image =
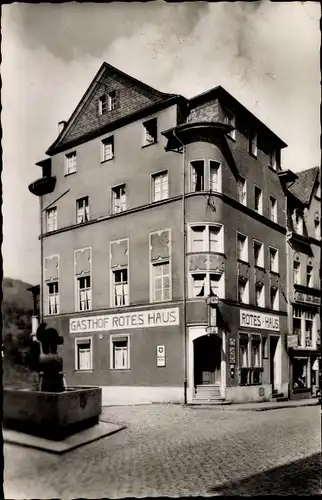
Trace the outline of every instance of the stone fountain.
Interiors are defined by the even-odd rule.
[[[101,387],[67,387],[62,370],[63,366],[62,358],[57,351],[58,345],[63,345],[63,339],[54,328],[48,328],[44,322],[38,326],[33,347],[36,353],[39,376],[39,387],[34,389],[4,389],[3,398],[3,427],[35,436],[55,441],[60,441],[78,432],[98,424],[102,406]]]

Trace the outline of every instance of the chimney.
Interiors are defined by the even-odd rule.
[[[66,123],[66,121],[62,121],[58,122],[58,130],[59,134],[62,132],[65,127]]]

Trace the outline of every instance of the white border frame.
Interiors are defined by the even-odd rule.
[[[93,336],[87,336],[85,337],[75,337],[74,340],[74,369],[76,372],[80,372],[84,373],[93,371]],[[89,369],[80,369],[77,367],[78,355],[77,344],[79,343],[86,342],[89,341],[90,343],[90,352],[91,368]]]
[[[93,289],[93,282],[92,261],[93,260],[92,253],[92,247],[91,246],[78,249],[74,249],[74,304],[75,312],[78,312],[83,313],[87,311],[92,311],[93,309],[93,296],[94,298]],[[92,304],[91,305],[91,309],[89,309],[85,311],[80,311],[78,301],[78,284],[77,282],[78,278],[76,274],[76,261],[75,256],[77,252],[82,251],[90,249],[90,260],[89,258],[90,265],[90,273],[85,275],[79,275],[79,277],[84,277],[89,275],[90,276],[91,286],[91,299]]]
[[[109,299],[110,307],[124,308],[130,306],[131,302],[130,291],[130,240],[129,237],[115,240],[109,242],[109,274],[110,280],[109,278],[110,284],[109,289],[110,295]],[[113,270],[121,270],[127,268],[128,282],[128,305],[123,305],[117,306],[113,304]],[[127,241],[127,255],[128,257],[126,266],[121,266],[113,268],[111,266],[112,255],[111,252],[111,247],[113,243],[120,243],[123,241]]]
[[[189,160],[189,192],[193,193],[204,192],[206,191],[206,168],[208,164],[208,160],[204,158],[194,158],[196,159]],[[200,191],[193,191],[192,188],[192,177],[193,179],[192,170],[192,162],[203,161],[204,165],[204,189]],[[209,185],[209,174],[208,176],[208,187]]]
[[[144,120],[140,120],[141,124],[142,136],[142,142],[141,146],[142,148],[146,147],[151,146],[158,143],[159,130],[159,126],[158,119],[159,115],[158,114],[154,114],[150,116],[145,118]],[[146,128],[144,124],[150,121],[154,120],[155,119],[156,121],[156,135],[155,142],[148,144],[146,142]]]
[[[73,174],[77,172],[77,150],[75,149],[71,149],[70,151],[64,152],[64,176]],[[76,168],[74,171],[70,172],[67,171],[67,158],[68,156],[73,154],[74,152],[76,157],[76,163],[75,161]]]
[[[222,185],[222,162],[219,161],[212,158],[209,158],[207,164],[208,162],[208,188],[209,192],[214,193],[221,193],[223,192]],[[215,163],[219,164],[218,171],[218,175],[219,191],[211,191],[210,186],[210,166],[211,162],[215,162]]]
[[[118,215],[127,211],[128,209],[128,193],[127,184],[126,182],[122,182],[115,185],[110,186],[110,214],[113,215]],[[123,186],[125,186],[126,198],[126,209],[122,211],[118,212],[114,212],[113,209],[113,199],[114,199],[113,195],[113,191],[114,189],[122,187]],[[120,241],[122,240],[118,240],[116,241]],[[110,160],[105,160],[108,161]]]
[[[49,208],[45,209],[45,222],[46,234],[50,233],[54,231],[58,230],[58,209],[57,205],[53,205],[55,206],[50,206]],[[52,230],[48,231],[47,220],[47,216],[49,211],[56,209],[56,228]]]
[[[113,371],[122,372],[127,371],[131,369],[131,359],[130,355],[131,351],[130,340],[130,333],[111,333],[109,337],[109,344],[110,354],[109,358],[110,363],[109,364],[109,369]],[[117,338],[125,338],[123,337],[127,337],[128,347],[128,367],[123,369],[115,368],[113,366],[113,339],[117,340]]]
[[[100,157],[101,158],[100,161],[102,163],[109,161],[115,158],[115,147],[114,134],[110,134],[105,137],[100,139],[101,152]],[[112,139],[113,143],[113,155],[111,158],[105,159],[104,158],[104,142],[110,139],[111,139]]]
[[[224,254],[225,252],[225,237],[224,226],[225,225],[220,222],[192,222],[187,224],[187,231],[188,241],[187,248],[188,253],[198,254],[202,253],[219,254]],[[220,251],[216,252],[210,251],[210,245],[208,251],[207,249],[203,249],[202,251],[197,252],[193,252],[192,249],[192,228],[195,226],[205,226],[206,228],[206,232],[208,236],[208,243],[209,241],[209,227],[221,227],[222,235],[222,248]],[[204,248],[205,246],[205,238],[203,244]]]
[[[169,173],[169,169],[163,169],[158,171],[150,173],[150,203],[154,203],[161,202],[170,198],[170,190]],[[167,173],[168,177],[168,197],[160,200],[153,200],[153,177],[163,174],[163,173]]]

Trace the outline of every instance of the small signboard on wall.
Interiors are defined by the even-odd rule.
[[[229,341],[229,362],[231,365],[236,363],[236,339],[234,338],[230,338]]]
[[[157,348],[157,365],[158,367],[162,367],[166,366],[165,357],[165,345],[158,345]]]
[[[290,348],[297,348],[298,346],[298,335],[287,335],[287,347]]]

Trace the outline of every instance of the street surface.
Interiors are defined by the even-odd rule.
[[[320,464],[321,438],[320,407],[299,407],[258,412],[254,411],[228,411],[220,407],[208,408],[183,407],[179,405],[148,405],[144,406],[110,407],[103,409],[102,420],[123,424],[128,427],[123,431],[60,456],[8,444],[4,446],[5,469],[5,499],[36,498],[118,498],[123,497],[221,495],[302,495],[321,494],[321,475]]]

